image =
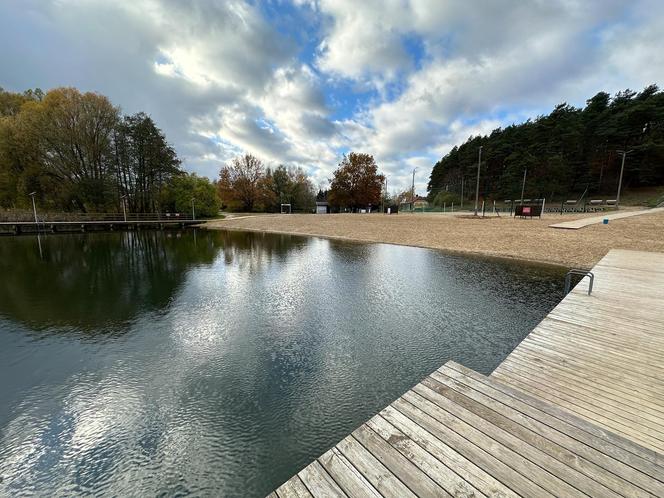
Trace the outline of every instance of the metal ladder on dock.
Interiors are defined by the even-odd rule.
[[[565,278],[565,288],[564,295],[567,295],[571,290],[571,280],[573,275],[578,275],[582,277],[581,280],[586,277],[589,277],[588,295],[590,295],[592,291],[594,283],[594,276],[593,272],[587,270],[581,269],[571,269],[566,273]]]

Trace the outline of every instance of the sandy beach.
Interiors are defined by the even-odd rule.
[[[591,267],[612,248],[664,252],[664,212],[617,220],[613,220],[607,225],[599,224],[576,230],[549,229],[550,224],[597,214],[556,215],[549,214],[540,219],[516,219],[508,217],[475,219],[470,216],[457,216],[438,214],[405,214],[393,215],[371,214],[301,215],[239,215],[222,220],[208,222],[202,226],[209,229],[241,230],[306,235],[365,242],[377,242],[430,248],[453,252],[524,260],[573,267]]]

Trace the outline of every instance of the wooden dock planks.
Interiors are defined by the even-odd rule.
[[[270,497],[351,496],[373,497],[444,496],[664,496],[664,291],[664,254],[612,250],[595,268],[595,290],[587,297],[583,283],[576,287],[488,378],[451,361],[444,365],[273,492]]]
[[[658,452],[664,452],[664,254],[617,250],[613,250],[594,267],[595,285],[592,295],[587,296],[585,282],[578,285],[492,373],[493,378],[560,407],[581,417]]]

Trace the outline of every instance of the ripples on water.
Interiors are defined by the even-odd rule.
[[[158,495],[263,496],[441,364],[451,359],[488,374],[561,298],[561,271],[447,255],[435,251],[398,246],[353,244],[312,238],[242,233],[205,233],[189,231],[65,235],[42,237],[43,259],[34,237],[0,238],[0,495]]]

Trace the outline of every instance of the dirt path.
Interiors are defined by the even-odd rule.
[[[432,248],[448,251],[527,260],[573,267],[591,267],[612,248],[664,252],[664,213],[660,212],[637,217],[611,221],[608,225],[592,225],[580,230],[556,230],[547,226],[553,223],[578,219],[584,215],[547,215],[541,219],[525,220],[506,217],[478,219],[445,215],[402,214],[389,216],[380,214],[296,215],[262,215],[208,222],[204,226],[211,229],[243,230],[316,236],[366,242],[378,242]]]

